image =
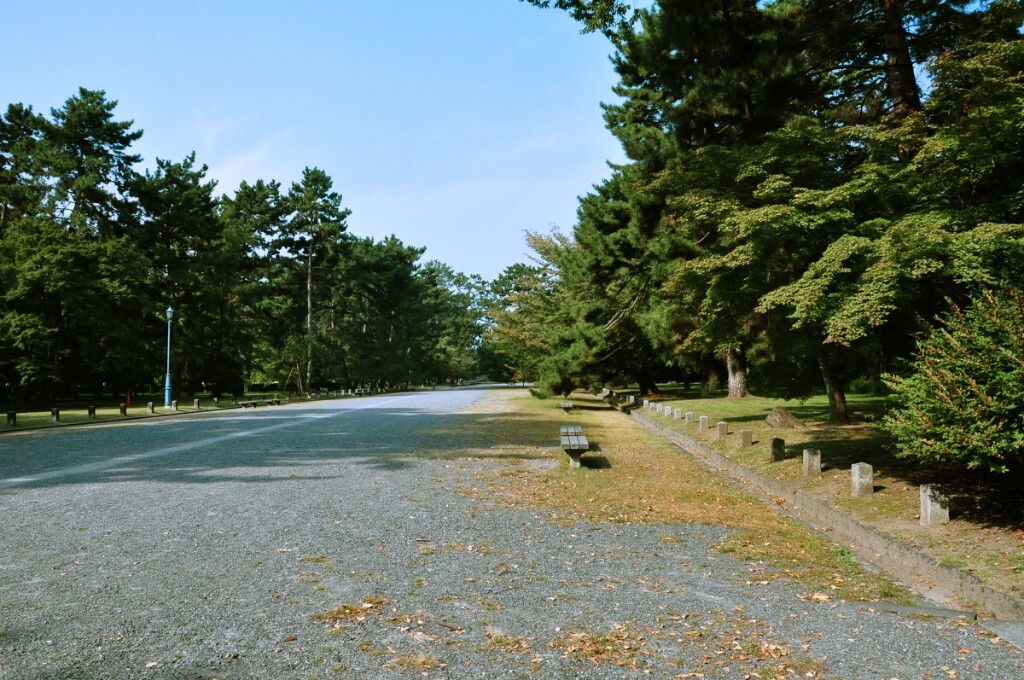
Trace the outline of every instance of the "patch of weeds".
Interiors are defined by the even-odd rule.
[[[311,584],[317,584],[321,582],[322,578],[321,574],[314,572],[303,572],[298,575],[298,580],[304,583]]]
[[[333,571],[335,568],[332,558],[322,555],[313,555],[299,558],[299,562],[305,564],[312,564],[319,565],[325,571]]]
[[[495,629],[486,631],[485,636],[488,642],[488,649],[495,650],[510,654],[529,654],[531,650],[529,639],[525,637],[512,636]]]
[[[356,645],[358,650],[363,653],[375,658],[379,658],[388,655],[388,648],[373,641],[362,641]]]
[[[944,566],[955,568],[960,568],[966,566],[967,562],[962,558],[950,555],[941,555],[937,561]]]
[[[417,577],[413,579],[412,583],[417,587],[421,587],[425,586],[427,582],[422,578]]]
[[[447,664],[440,661],[434,656],[429,654],[422,653],[414,655],[396,655],[391,661],[384,665],[384,668],[395,670],[401,673],[416,671],[441,670],[447,668]]]
[[[649,646],[646,633],[628,624],[615,624],[610,632],[600,633],[592,630],[566,633],[561,634],[548,645],[553,648],[562,650],[565,657],[597,664],[605,664],[636,669],[644,666],[644,657],[654,654]]]
[[[505,607],[491,600],[488,600],[480,596],[474,596],[474,600],[486,611],[501,611]]]
[[[310,617],[314,620],[334,624],[336,628],[346,623],[363,623],[369,614],[378,613],[382,607],[390,602],[385,598],[374,596],[366,596],[359,604],[342,604],[326,612],[315,614]]]

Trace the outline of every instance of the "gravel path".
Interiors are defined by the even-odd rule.
[[[831,678],[1024,678],[1023,655],[970,622],[902,616],[809,597],[755,564],[745,564],[711,550],[726,530],[698,525],[562,525],[541,512],[512,511],[469,489],[498,463],[460,456],[460,451],[489,445],[472,437],[472,425],[505,396],[504,390],[455,390],[155,420],[124,426],[72,428],[0,436],[0,678],[109,678],[558,677],[770,677],[780,667]]]

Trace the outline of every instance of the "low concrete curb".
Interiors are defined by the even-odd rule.
[[[1024,621],[1024,600],[986,585],[973,574],[940,564],[937,560],[916,550],[897,539],[862,523],[803,491],[740,465],[702,444],[635,411],[619,409],[637,423],[679,447],[713,470],[722,472],[766,497],[783,512],[808,524],[817,531],[826,531],[830,540],[841,543],[867,561],[880,567],[908,584],[917,586],[919,590],[949,597],[987,617],[1009,621]]]

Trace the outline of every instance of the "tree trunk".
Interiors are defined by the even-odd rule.
[[[655,380],[646,374],[638,376],[638,383],[641,396],[657,393],[657,386]]]
[[[738,347],[728,348],[725,353],[728,376],[728,398],[741,398],[750,396],[747,379],[748,375],[748,367],[745,355],[742,349]]]
[[[904,21],[904,0],[882,0],[884,16],[884,35],[887,58],[887,79],[889,91],[893,101],[895,111],[902,115],[909,115],[922,110],[919,90],[907,41],[907,33]]]
[[[305,385],[308,390],[311,385],[311,380],[313,369],[313,337],[312,314],[312,306],[313,296],[312,292],[313,272],[312,262],[313,258],[313,249],[311,242],[307,263],[307,315],[306,319],[307,331],[307,361],[306,378]]]
[[[844,425],[850,422],[843,385],[837,373],[832,367],[824,356],[820,356],[818,362],[828,397],[830,414],[829,423],[837,425]]]

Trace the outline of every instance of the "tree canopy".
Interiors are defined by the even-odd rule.
[[[349,235],[342,200],[326,171],[307,167],[286,192],[275,179],[242,184],[229,194],[221,194],[194,153],[179,161],[156,159],[149,169],[137,170],[143,159],[131,149],[143,132],[117,117],[117,105],[104,92],[82,89],[46,116],[22,104],[11,104],[0,118],[0,400],[57,399],[84,394],[122,395],[133,390],[151,390],[163,380],[167,306],[174,307],[173,384],[186,393],[233,394],[252,387],[307,391],[323,387],[395,386],[477,376],[476,353],[482,332],[484,283],[435,262],[420,263],[424,249],[405,245],[393,237],[380,241]]]
[[[608,130],[620,140],[629,160],[580,201],[576,226],[559,244],[560,257],[550,262],[547,279],[573,297],[567,326],[548,331],[536,348],[556,374],[535,373],[553,389],[566,389],[599,378],[609,357],[629,354],[635,361],[632,378],[648,390],[650,374],[726,374],[732,396],[747,395],[750,384],[796,396],[822,384],[829,393],[833,421],[846,422],[845,388],[855,376],[878,380],[914,354],[916,334],[935,325],[947,299],[966,306],[980,289],[1018,281],[1024,221],[1022,202],[1024,6],[1011,0],[904,2],[794,0],[630,3],[581,0],[530,0],[531,4],[568,11],[586,31],[600,30],[611,39],[619,99],[604,106]],[[496,337],[511,325],[530,326],[525,320],[499,319]],[[514,313],[527,316],[535,308],[523,299]]]

